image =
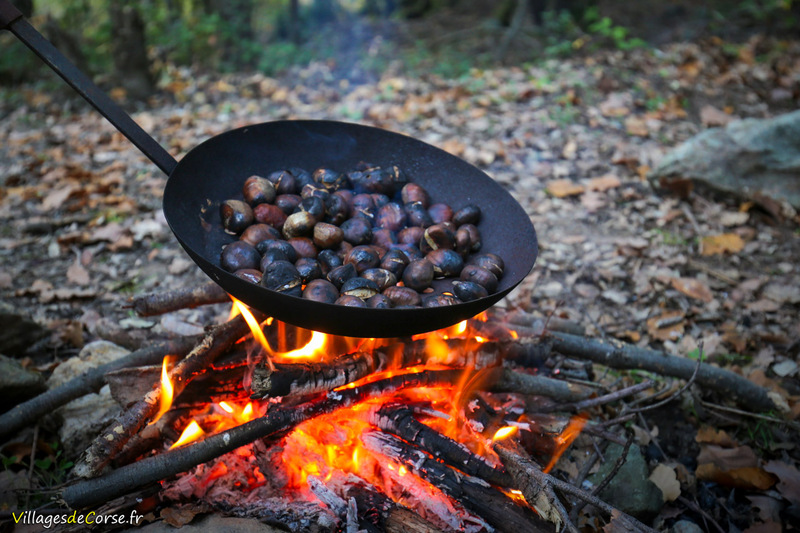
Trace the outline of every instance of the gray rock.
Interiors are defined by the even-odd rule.
[[[0,324],[4,325],[0,331],[0,353],[13,357],[22,356],[28,348],[36,342],[48,335],[48,331],[30,318],[19,314],[17,310],[10,304],[0,300]]]
[[[686,520],[681,520],[676,522],[669,531],[669,533],[702,533],[703,529],[693,522]]]
[[[0,355],[0,406],[4,409],[8,409],[37,395],[45,390],[45,384],[43,376],[37,372],[23,368],[19,362],[13,359]]]
[[[785,201],[795,209],[800,209],[800,110],[768,119],[748,119],[732,122],[723,128],[709,129],[693,137],[666,155],[647,178],[656,185],[667,185],[671,179],[689,179],[699,184],[720,192],[750,199],[760,194],[779,201]]]
[[[635,445],[630,448],[624,463],[607,487],[600,492],[599,497],[624,512],[642,520],[647,520],[655,516],[663,506],[663,498],[661,490],[649,479],[649,472],[644,458],[639,447]],[[607,477],[621,455],[624,447],[612,442],[606,450],[605,461],[597,472],[588,478],[591,483],[597,484]]]

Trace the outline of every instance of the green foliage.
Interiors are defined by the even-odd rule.
[[[612,19],[606,16],[601,16],[599,10],[595,5],[586,8],[580,21],[575,20],[574,15],[568,10],[552,11],[546,11],[543,15],[542,35],[545,45],[545,53],[550,56],[561,57],[569,55],[581,50],[593,51],[602,48],[611,48],[625,51],[647,46],[642,39],[630,37],[628,29],[614,23]]]

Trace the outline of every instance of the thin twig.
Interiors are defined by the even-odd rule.
[[[636,394],[653,386],[655,382],[652,380],[647,380],[641,383],[615,391],[605,395],[565,405],[555,406],[554,409],[567,410],[578,412],[586,410],[590,408],[608,404],[634,394]]]
[[[35,461],[36,451],[38,444],[38,438],[40,426],[37,424],[34,428],[31,451],[29,460],[30,462],[28,472],[28,483],[30,487],[33,487],[33,473]],[[25,509],[29,508],[29,504],[30,500],[31,492],[27,492],[25,499]]]

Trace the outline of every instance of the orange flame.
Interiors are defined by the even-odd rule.
[[[588,414],[582,413],[572,418],[561,433],[555,440],[555,450],[548,464],[542,471],[547,474],[555,465],[563,453],[568,449],[571,444],[578,436],[588,420]]]
[[[303,347],[294,350],[283,352],[276,353],[277,357],[290,359],[309,358],[317,356],[324,350],[327,342],[327,335],[321,332],[313,331],[311,338]]]
[[[174,389],[169,377],[168,368],[170,361],[170,356],[168,355],[164,357],[162,362],[161,383],[161,392],[159,397],[160,405],[158,412],[152,419],[151,424],[155,423],[157,421],[171,408],[174,394]]]
[[[205,433],[196,421],[192,420],[184,430],[179,438],[170,448],[171,449],[188,444],[197,440],[204,436]]]
[[[504,426],[496,431],[492,438],[492,442],[503,440],[512,436],[517,433],[518,429],[516,426]]]
[[[263,331],[255,318],[246,306],[232,296],[234,307],[239,311],[247,323],[254,337],[264,348],[268,354],[266,357],[266,362],[270,370],[276,370],[269,356],[271,352],[268,341],[264,335]]]

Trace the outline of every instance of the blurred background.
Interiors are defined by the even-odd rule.
[[[146,0],[17,0],[13,1],[53,43],[102,85],[117,88],[115,96],[139,101],[175,81],[171,69],[188,66],[196,72],[258,72],[267,76],[282,76],[315,61],[324,62],[332,76],[354,83],[371,83],[387,75],[435,74],[450,79],[469,75],[470,69],[527,64],[547,59],[588,54],[604,48],[621,50],[712,38],[725,40],[735,55],[737,44],[756,34],[793,38],[800,32],[800,2],[789,0],[641,0],[633,2],[614,0]],[[43,65],[7,32],[0,36],[0,87],[5,88],[43,78]]]

